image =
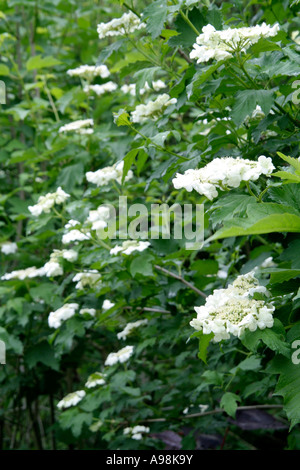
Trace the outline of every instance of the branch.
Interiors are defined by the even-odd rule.
[[[225,409],[217,408],[217,409],[205,412],[200,413],[202,412],[182,416],[174,418],[175,419],[177,420],[193,418],[206,416],[221,413],[225,413]],[[282,409],[284,405],[278,405],[267,404],[263,405],[243,406],[237,407],[237,411],[249,410],[256,409]],[[153,418],[155,419],[151,419],[143,420],[143,422],[166,422],[171,420],[172,418]]]
[[[206,294],[197,288],[192,284],[180,276],[169,271],[157,265],[154,265],[155,268],[160,271],[182,282],[183,283],[199,295],[205,298],[207,297]]]
[[[170,311],[162,309],[159,309],[147,307],[137,307],[136,310],[142,311],[146,311],[160,313],[171,313]],[[131,310],[134,308],[130,306],[125,306],[124,309]]]

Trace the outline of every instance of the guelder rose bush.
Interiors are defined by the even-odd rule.
[[[269,448],[267,429],[271,420],[279,449],[299,448],[300,401],[296,342],[300,339],[299,321],[300,183],[298,80],[300,75],[297,17],[297,2],[202,2],[158,0],[151,2],[88,4],[68,1],[43,7],[26,2],[12,8],[10,3],[1,10],[1,73],[6,86],[6,104],[1,106],[1,135],[0,336],[7,348],[7,364],[0,369],[1,448],[56,449],[166,449],[173,437],[177,449],[202,449],[201,436],[213,436],[211,448],[241,449]],[[174,207],[189,205],[195,210],[196,204],[204,204],[204,245],[187,251],[188,238],[174,237]],[[170,237],[167,223],[151,237],[151,209],[154,204],[171,209]],[[196,222],[194,211],[191,222],[182,216],[180,228]],[[242,422],[238,407],[247,407],[248,417]],[[128,213],[118,204],[126,199]],[[288,421],[290,428],[288,437],[284,423]],[[239,436],[243,428],[252,434]]]

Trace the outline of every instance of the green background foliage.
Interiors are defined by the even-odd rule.
[[[119,195],[128,196],[128,203],[178,203],[205,204],[205,244],[199,251],[187,251],[182,240],[153,240],[148,251],[113,257],[97,239],[78,245],[79,259],[73,263],[64,261],[64,275],[52,278],[0,281],[0,339],[6,342],[8,364],[0,366],[0,449],[159,449],[170,448],[300,449],[300,408],[299,365],[292,363],[293,342],[300,338],[300,260],[300,166],[299,159],[300,117],[293,84],[300,74],[299,46],[291,36],[300,29],[299,5],[295,2],[277,0],[250,2],[243,0],[233,2],[182,0],[132,1],[62,0],[0,0],[0,79],[6,83],[6,104],[1,105],[0,168],[0,242],[17,241],[18,251],[12,255],[1,254],[1,275],[31,266],[42,267],[54,249],[61,249],[62,228],[70,218],[84,222],[89,211],[107,202],[116,206]],[[195,316],[194,306],[204,305],[204,297],[257,267],[276,307],[274,327],[215,344],[205,334],[195,334],[189,323]],[[171,182],[176,173],[204,166],[213,158],[230,156],[256,160],[260,154],[271,157],[276,168],[274,175],[223,193],[211,203],[194,191],[175,190]],[[208,22],[218,29],[279,22],[278,36],[260,40],[243,55],[224,61],[198,65],[188,57],[198,33]],[[158,120],[133,127],[128,121],[129,113],[146,98],[138,93],[147,82],[161,79],[167,84],[165,91],[178,102]],[[118,90],[92,99],[84,93],[79,79],[67,75],[67,70],[83,64],[107,64]],[[98,39],[97,24],[120,16],[130,8],[142,15],[147,27],[128,37]],[[121,160],[125,161],[123,179],[131,168],[135,175],[130,181],[97,188],[86,181],[85,174]],[[60,186],[71,195],[64,206],[34,219],[27,209],[42,195]],[[67,393],[82,389],[89,375],[97,371],[107,372],[107,385],[86,390],[86,396],[78,405],[59,412],[56,405]],[[48,314],[68,302],[77,302],[83,307],[96,308],[97,316],[75,315],[55,331],[48,326]],[[76,291],[72,278],[84,269],[97,269],[103,278],[100,287]],[[93,135],[59,134],[57,129],[70,121],[93,118],[96,128]],[[105,368],[104,361],[109,353],[121,349],[126,343],[136,347],[129,362]],[[124,342],[116,337],[128,322],[146,318],[149,324],[138,329]],[[150,427],[150,433],[138,442],[123,434],[123,428],[140,424]],[[137,84],[137,97],[122,93],[121,85]],[[260,119],[249,119],[258,104],[265,115]],[[115,306],[105,312],[101,308],[105,298],[113,301]],[[261,268],[263,261],[272,256],[276,266]],[[208,405],[204,413],[198,405]]]

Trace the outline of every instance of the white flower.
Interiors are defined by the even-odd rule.
[[[98,272],[97,270],[92,270],[88,272],[77,273],[74,277],[72,282],[77,282],[75,288],[80,290],[84,290],[85,287],[90,287],[90,288],[94,287],[99,283],[101,282],[101,276]]]
[[[126,94],[129,94],[133,96],[136,96],[136,84],[130,84],[128,85],[126,84],[121,87],[121,91]],[[166,85],[162,80],[152,81],[152,87],[155,92],[159,91],[162,89],[166,88]],[[142,95],[146,93],[147,91],[151,90],[151,88],[148,83],[149,82],[146,82],[144,88],[139,89],[139,94]]]
[[[109,220],[110,216],[110,211],[108,207],[101,205],[103,206],[99,206],[96,210],[89,211],[89,214],[86,222],[88,223],[92,223],[92,230],[98,230],[107,227],[107,221]]]
[[[87,65],[82,65],[78,67],[77,68],[68,70],[67,73],[70,76],[74,76],[81,77],[90,81],[94,78],[98,76],[102,78],[107,78],[110,74],[110,73],[106,65],[95,65],[91,66]]]
[[[262,261],[261,268],[268,268],[276,266],[276,263],[274,263],[273,258],[274,257],[270,257],[266,258],[263,262]]]
[[[264,23],[261,25],[257,25],[253,27],[231,28],[221,31],[217,31],[212,25],[208,24],[202,28],[202,33],[196,38],[196,42],[193,46],[193,49],[190,54],[190,58],[197,59],[197,63],[202,63],[214,59],[218,61],[227,59],[233,56],[234,52],[244,52],[252,45],[258,42],[261,37],[273,37],[278,33],[280,25],[276,24],[272,27]]]
[[[137,425],[138,426],[124,428],[123,433],[124,435],[128,435],[133,439],[137,440],[141,440],[143,436],[142,433],[148,433],[150,432],[150,428],[145,426]]]
[[[68,408],[72,406],[75,406],[85,397],[86,393],[84,390],[80,390],[69,394],[62,399],[57,405],[57,408],[62,409]]]
[[[89,428],[90,431],[92,432],[96,432],[102,427],[103,423],[103,421],[99,420],[98,420],[92,424]]]
[[[121,184],[122,178],[123,173],[124,161],[122,161],[110,166],[98,170],[94,172],[87,172],[86,175],[87,181],[97,185],[98,187],[103,186],[114,180]],[[134,176],[131,170],[129,170],[125,178],[125,182],[129,180]]]
[[[85,387],[90,388],[92,388],[96,386],[103,385],[107,382],[105,380],[106,374],[100,373],[101,372],[96,372],[89,376],[89,377],[85,385]]]
[[[113,304],[110,300],[106,299],[105,299],[102,305],[102,310],[105,311],[109,310],[111,308],[116,304],[114,302]]]
[[[217,189],[225,190],[238,187],[242,181],[256,181],[261,174],[270,176],[274,168],[271,158],[268,158],[263,155],[259,157],[257,162],[245,159],[232,157],[216,158],[202,168],[194,170],[192,169],[186,170],[184,174],[177,173],[175,178],[172,181],[175,189],[185,188],[189,192],[194,189],[200,194],[205,195],[210,201],[219,195]]]
[[[7,255],[16,253],[16,252],[18,248],[16,243],[7,241],[9,242],[3,242],[5,243],[1,244],[1,252]]]
[[[74,121],[63,126],[59,128],[59,133],[74,131],[75,133],[82,134],[91,134],[95,131],[93,129],[94,123],[93,119],[87,119],[83,120],[80,120]]]
[[[82,314],[86,314],[86,313],[92,316],[95,316],[96,312],[96,309],[92,308],[83,308],[79,310],[79,313]]]
[[[59,263],[55,261],[51,261],[51,260],[45,264],[44,267],[44,271],[46,276],[48,277],[52,277],[59,276],[63,274],[63,270]]]
[[[56,204],[60,204],[65,203],[66,199],[70,197],[71,196],[64,191],[63,191],[61,187],[58,187],[55,193],[49,193],[44,196],[40,196],[36,205],[28,207],[29,211],[35,216],[39,216],[42,213],[49,213],[52,207]]]
[[[102,23],[98,24],[97,29],[98,34],[100,39],[110,36],[117,36],[122,35],[129,34],[135,31],[135,30],[139,30],[145,27],[145,24],[141,22],[139,18],[135,14],[130,11],[129,13],[125,13],[119,18],[114,19],[106,23]]]
[[[200,413],[204,413],[209,407],[209,405],[203,404],[199,404],[198,406],[200,409]]]
[[[135,322],[128,323],[124,329],[120,332],[117,334],[117,338],[120,339],[126,339],[129,334],[135,329],[142,325],[144,325],[148,323],[148,320],[146,319],[142,319],[144,320],[139,320]]]
[[[177,102],[177,98],[172,98],[167,94],[162,94],[157,97],[155,101],[151,100],[147,102],[147,104],[139,104],[131,114],[132,122],[139,123],[143,123],[149,120],[157,120],[163,113],[166,108],[171,105]]]
[[[88,92],[92,91],[98,95],[99,96],[107,92],[112,92],[116,90],[117,88],[117,84],[111,81],[108,82],[101,85],[97,84],[93,85],[86,85],[84,88],[84,92],[88,93]]]
[[[125,94],[129,94],[133,96],[137,95],[136,94],[136,84],[130,84],[128,85],[126,84],[121,86],[121,91]]]
[[[116,255],[120,252],[121,252],[126,255],[130,255],[132,252],[137,251],[141,252],[143,251],[150,246],[150,242],[139,241],[135,240],[128,240],[123,242],[121,246],[117,245],[110,250],[110,254],[115,255]]]
[[[78,253],[74,250],[70,249],[71,250],[61,250],[61,254],[63,258],[70,262],[72,262],[76,261],[78,257]]]
[[[127,346],[115,353],[110,353],[107,357],[105,363],[105,365],[110,366],[115,364],[119,362],[119,363],[123,363],[129,360],[130,357],[132,356],[134,347],[132,346]]]
[[[23,280],[27,278],[31,279],[37,277],[42,276],[46,273],[44,273],[44,268],[37,268],[34,266],[28,268],[19,270],[12,271],[11,273],[7,273],[2,276],[0,280],[7,280],[16,279]]]
[[[63,274],[63,269],[61,265],[60,264],[60,258],[63,258],[69,261],[75,261],[78,257],[78,253],[74,250],[55,250],[50,254],[50,259],[44,266],[44,267],[40,269],[44,272],[40,275],[44,275],[48,277],[52,277],[59,276]]]
[[[252,271],[246,274],[238,276],[236,280],[225,289],[214,290],[213,294],[207,297],[205,305],[194,308],[198,316],[190,322],[191,326],[205,334],[214,333],[213,341],[218,342],[224,339],[229,339],[231,335],[239,337],[243,334],[246,329],[253,331],[257,329],[271,328],[274,322],[273,315],[275,307],[264,300],[256,300],[252,298],[255,293],[260,293],[267,296],[269,294],[267,290],[264,286],[260,286]]]
[[[67,303],[60,308],[55,311],[50,313],[48,319],[48,321],[49,327],[58,329],[61,326],[62,322],[70,318],[75,315],[76,311],[79,307],[77,303]]]
[[[76,228],[77,229],[73,228],[81,224],[78,221],[71,219],[65,226],[66,233],[63,235],[62,239],[62,243],[64,244],[68,244],[71,242],[76,242],[80,241],[89,240],[91,237],[90,233],[86,230],[80,230]]]

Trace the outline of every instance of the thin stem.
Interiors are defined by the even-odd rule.
[[[180,155],[179,155],[174,152],[170,151],[167,149],[159,145],[152,141],[151,140],[152,145],[154,145],[157,149],[161,151],[166,152],[171,155],[177,157],[178,159],[182,159],[188,161],[189,159]],[[150,139],[139,131],[132,125],[130,125],[130,128],[146,140],[150,140]]]
[[[168,270],[157,265],[154,265],[155,269],[156,269],[182,282],[183,283],[199,295],[205,298],[207,297],[206,294],[197,288],[180,276],[169,271]]]
[[[179,12],[184,21],[185,21],[196,34],[198,37],[200,34],[200,33],[189,19],[187,15],[181,10]]]
[[[249,181],[246,181],[246,184],[249,194],[257,199],[257,201],[261,202],[259,200],[259,199],[254,193],[250,187]]]

